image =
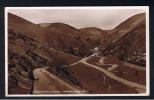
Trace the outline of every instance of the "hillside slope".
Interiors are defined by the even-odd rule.
[[[109,35],[107,31],[94,27],[86,27],[88,28],[83,28],[79,30],[83,33],[82,36],[84,40],[84,42],[85,40],[89,48],[93,49],[94,47],[99,46],[101,41],[106,41],[107,38],[108,40],[108,35]]]
[[[33,70],[39,68],[43,68],[47,67],[51,68],[54,73],[58,73],[56,72],[62,69],[58,68],[63,65],[68,65],[77,61],[81,58],[76,56],[75,56],[56,50],[50,47],[52,47],[46,39],[45,40],[46,36],[44,35],[48,35],[51,34],[51,38],[49,39],[55,39],[52,36],[52,31],[37,26],[32,23],[25,20],[21,18],[11,14],[9,14],[8,19],[9,22],[8,27],[8,74],[9,94],[28,94],[32,93],[33,89],[33,80],[34,82],[33,74]],[[73,82],[69,82],[69,84],[72,83]]]
[[[121,60],[130,61],[136,60],[141,57],[142,59],[142,56],[145,57],[144,55],[146,50],[145,39],[146,35],[145,28],[145,13],[141,13],[143,14],[138,14],[128,19],[116,27],[113,32],[110,36],[110,37],[107,42],[108,42],[108,44],[104,52],[104,54],[107,54],[111,53],[118,56]]]
[[[17,16],[10,13],[8,15],[8,23],[9,29],[11,29],[24,35],[28,37],[31,37],[36,40],[44,44],[45,45],[61,51],[75,55],[82,56],[86,54],[86,49],[85,45],[77,34],[79,33],[76,29],[70,26],[72,28],[65,28],[69,25],[62,25],[62,27],[61,28],[61,23],[60,26],[57,22],[56,26],[54,23],[54,26],[52,24],[52,28],[53,27],[57,27],[57,24],[59,28],[55,30],[56,29],[46,27],[42,27],[39,25],[34,24],[22,18]],[[77,53],[74,53],[74,48],[78,48]],[[72,34],[67,34],[67,33],[71,33]],[[81,50],[84,49],[85,51]],[[62,31],[59,30],[61,29]],[[62,28],[63,26],[64,28]]]

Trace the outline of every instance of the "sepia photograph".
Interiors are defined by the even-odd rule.
[[[148,96],[150,93],[150,83],[149,72],[150,68],[149,63],[149,7],[147,6],[101,6],[99,7],[5,7],[5,95],[8,96],[77,96]]]

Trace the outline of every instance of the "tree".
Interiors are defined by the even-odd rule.
[[[74,51],[73,47],[71,46],[70,45],[69,53],[73,55],[75,54]]]

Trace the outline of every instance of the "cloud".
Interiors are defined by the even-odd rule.
[[[26,19],[32,22],[37,24],[40,23],[53,23],[58,22],[65,23],[77,28],[90,27],[96,27],[104,29],[112,29],[130,17],[136,14],[145,12],[145,10],[143,9],[116,9],[112,8],[114,9],[9,9],[9,13],[10,12]]]

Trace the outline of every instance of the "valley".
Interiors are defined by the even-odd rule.
[[[145,27],[146,29],[145,20],[145,13],[138,14],[129,18],[125,21],[120,24],[112,30],[104,30],[94,27],[87,27],[78,29],[66,24],[57,22],[58,23],[45,23],[35,24],[27,20],[13,14],[8,13],[8,94],[31,94],[35,95],[46,94],[109,94],[141,94],[146,92],[146,85],[147,87],[146,78],[146,44]]]

